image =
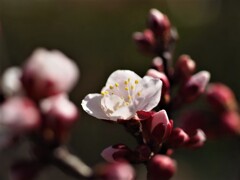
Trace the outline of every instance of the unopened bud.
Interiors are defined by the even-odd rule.
[[[204,92],[207,85],[209,81],[210,77],[210,73],[206,71],[200,71],[189,78],[189,79],[186,83],[181,89],[181,94],[184,100],[188,102],[194,101],[197,98]]]
[[[169,20],[168,17],[156,9],[151,9],[149,13],[148,24],[149,27],[154,33],[155,34],[159,36],[164,36],[166,33],[170,33],[170,29],[171,25]]]
[[[119,162],[115,163],[110,163],[102,165],[97,166],[96,171],[95,169],[97,179],[102,180],[134,180],[135,178],[135,172],[132,166],[129,164],[125,162]]]
[[[229,111],[229,112],[222,113],[220,116],[220,132],[223,134],[235,135],[239,135],[240,133],[240,116],[238,112],[233,111]]]
[[[174,160],[167,156],[163,155],[156,155],[148,162],[147,166],[148,174],[147,172],[148,180],[160,180],[158,179],[164,180],[168,180],[175,174],[176,170],[176,163]]]
[[[40,125],[40,115],[38,110],[33,102],[29,99],[25,97],[13,97],[11,98],[10,98],[6,101],[0,106],[0,124],[2,125],[14,134],[23,134],[36,130]]]
[[[102,151],[101,156],[107,161],[112,163],[115,162],[125,160],[129,160],[130,156],[132,152],[126,145],[122,144],[116,144],[118,145],[114,145],[107,148]]]
[[[149,119],[142,121],[141,120],[142,125],[143,135],[146,141],[153,145],[154,147],[159,145],[166,140],[166,139],[170,134],[173,126],[173,122],[170,120],[168,118],[167,114],[165,110],[161,110],[161,111],[154,113]]]
[[[190,137],[189,141],[186,144],[187,147],[194,148],[194,149],[197,148],[202,147],[204,144],[206,140],[206,136],[204,132],[200,129],[197,129],[195,133],[191,135],[189,135]]]
[[[155,57],[152,61],[152,67],[158,71],[160,72],[164,72],[164,67],[162,58],[158,57]]]
[[[50,137],[51,135],[56,136],[61,139],[65,139],[69,131],[72,126],[76,121],[78,116],[78,110],[76,106],[69,100],[66,94],[60,94],[58,95],[52,96],[41,101],[40,106],[41,109],[44,116],[45,124],[44,123],[44,128],[45,128],[43,133],[45,134],[47,139],[49,138],[53,138],[54,137]],[[48,137],[49,134],[50,136]]]
[[[162,89],[162,95],[163,95],[169,92],[170,86],[169,80],[168,79],[166,75],[165,74],[154,69],[149,69],[146,74],[147,75],[161,80],[163,84]]]
[[[175,78],[181,80],[185,81],[187,79],[194,73],[196,68],[196,64],[195,64],[194,60],[192,60],[190,56],[186,55],[181,55],[178,59],[176,64],[175,71]]]
[[[168,139],[167,142],[168,145],[173,148],[177,148],[182,146],[189,140],[189,136],[180,128],[177,128],[173,129],[171,134]]]
[[[235,96],[232,90],[227,86],[223,84],[219,83],[213,83],[209,85],[206,91],[206,94],[208,102],[212,105],[213,108],[219,112],[226,111],[236,111],[238,106],[236,100]]]
[[[62,53],[56,50],[50,51],[43,49],[38,49],[33,52],[32,56],[31,56],[27,61],[23,68],[23,73],[22,78],[23,85],[28,95],[37,100],[46,97],[53,95],[70,91],[76,83],[79,75],[79,71],[76,64]]]
[[[146,30],[142,33],[143,32],[135,32],[133,35],[133,39],[135,42],[139,50],[144,53],[151,53],[149,54],[153,53],[155,46],[154,48],[155,44],[155,39],[153,34],[151,30],[148,29]]]

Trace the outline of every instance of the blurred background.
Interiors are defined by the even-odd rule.
[[[239,81],[240,75],[240,10],[240,1],[214,0],[98,0],[0,0],[0,72],[12,65],[20,66],[36,47],[44,47],[50,49],[58,49],[76,61],[81,71],[81,77],[77,86],[71,94],[71,98],[78,106],[81,112],[81,117],[74,129],[69,144],[70,149],[90,166],[103,161],[99,153],[106,147],[118,143],[124,143],[132,147],[136,145],[133,138],[125,132],[123,128],[117,125],[105,123],[97,119],[92,118],[82,111],[80,104],[86,94],[100,91],[110,73],[117,69],[130,69],[141,75],[145,74],[151,63],[151,57],[143,56],[138,52],[131,38],[133,32],[144,30],[147,16],[150,8],[156,8],[168,15],[173,25],[177,27],[180,37],[176,48],[175,59],[182,54],[189,54],[197,63],[198,70],[207,70],[211,72],[211,81],[220,81],[232,87],[239,101],[240,85]],[[205,179],[218,180],[240,180],[240,138],[225,138],[214,141],[210,139],[203,148],[195,151],[185,150],[178,150],[174,156],[178,163],[178,171],[173,180],[201,180]],[[8,168],[14,159],[29,156],[26,143],[12,150],[0,152],[0,180],[7,180]],[[61,180],[73,179],[52,166],[39,176],[38,180],[49,180],[53,178]],[[137,165],[138,179],[142,180],[146,179],[145,166]]]

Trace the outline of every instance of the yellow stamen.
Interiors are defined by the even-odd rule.
[[[137,80],[135,80],[135,84],[138,84],[140,82]]]
[[[131,100],[133,98],[129,95],[128,94],[128,99]]]
[[[125,87],[125,90],[128,91],[130,89],[127,87]]]
[[[131,84],[131,90],[135,89],[134,88],[133,84],[132,86]]]
[[[111,91],[114,87],[115,86],[110,85],[109,89],[110,87]]]
[[[128,78],[128,82],[130,82],[130,78]]]
[[[137,95],[140,96],[141,96],[141,92],[138,92]]]
[[[114,84],[116,85],[114,86],[119,87],[119,84],[117,83]]]
[[[124,84],[127,85],[128,83],[128,81],[124,81]]]

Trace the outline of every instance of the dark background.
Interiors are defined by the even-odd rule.
[[[176,50],[175,58],[182,54],[189,54],[197,63],[198,70],[207,70],[211,72],[211,81],[221,81],[232,87],[238,99],[240,90],[239,77],[240,61],[240,1],[234,0],[113,0],[0,0],[0,21],[1,25],[0,50],[0,66],[1,72],[7,67],[14,65],[20,66],[36,47],[42,47],[53,49],[58,49],[77,62],[81,71],[81,77],[77,86],[71,94],[71,98],[78,106],[81,112],[81,118],[74,128],[72,137],[69,143],[70,149],[90,165],[103,161],[99,154],[103,149],[111,144],[124,143],[132,147],[136,146],[133,138],[119,126],[106,123],[88,116],[81,108],[81,101],[86,94],[100,91],[110,73],[117,69],[130,69],[143,76],[151,63],[151,58],[144,56],[137,52],[136,48],[131,38],[133,32],[144,30],[148,12],[150,8],[156,8],[167,14],[178,30],[180,37]],[[205,179],[218,180],[240,180],[240,138],[224,138],[215,141],[209,140],[203,148],[196,151],[184,150],[178,150],[174,157],[178,162],[178,171],[174,178],[176,180],[201,180]],[[27,144],[23,144],[17,148],[0,152],[0,180],[7,180],[8,168],[13,159],[28,156]],[[39,176],[39,180],[49,180],[53,178],[68,180],[72,179],[53,167],[51,167]],[[138,179],[145,179],[145,171],[143,166],[138,165]]]

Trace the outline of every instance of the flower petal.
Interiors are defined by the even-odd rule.
[[[141,86],[138,86],[138,89],[136,90],[137,94],[139,91],[141,94],[138,98],[136,94],[136,98],[134,102],[134,103],[137,109],[138,110],[142,110],[149,111],[153,109],[160,101],[162,88],[162,81],[158,79],[150,77],[151,76],[145,76],[141,82]]]
[[[95,117],[99,119],[109,119],[109,118],[102,109],[101,107],[101,103],[102,95],[98,94],[88,94],[82,101],[81,105],[84,110],[85,111],[90,115]]]

